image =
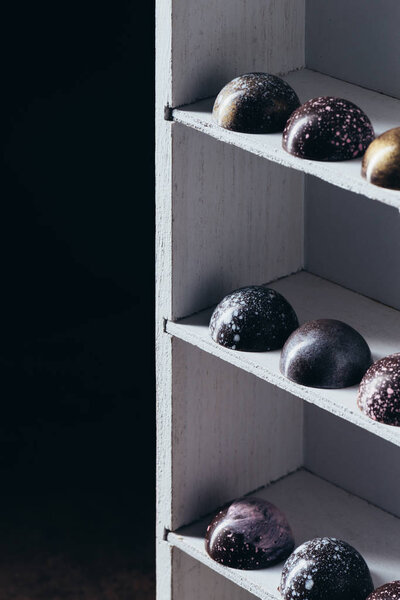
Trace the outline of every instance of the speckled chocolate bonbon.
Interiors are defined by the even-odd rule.
[[[400,426],[400,352],[383,358],[374,363],[365,374],[359,386],[358,397],[357,401],[359,407],[367,416],[376,421],[390,425]]]
[[[251,497],[247,497],[235,501],[216,515],[207,529],[206,538],[206,550],[212,559],[226,566],[239,569],[258,569],[267,567],[283,560],[291,553],[294,547],[294,541],[292,532],[284,514],[274,505],[262,499]]]
[[[333,389],[347,387],[359,383],[372,361],[370,349],[363,337],[354,329],[341,321],[330,319],[320,319],[307,322],[292,333],[286,342],[282,350],[280,362],[280,371],[291,380],[304,386]]]
[[[373,592],[368,596],[368,600],[400,600],[400,581],[398,580],[383,585],[379,587]]]
[[[288,337],[298,326],[298,319],[292,307],[284,297],[274,290],[261,286],[250,286],[241,288],[229,294],[218,304],[213,313],[210,322],[210,331],[213,340],[221,345],[234,350],[251,351],[267,351],[281,348]]]
[[[400,190],[400,126],[387,131],[378,137],[369,145],[363,158],[362,167],[362,174],[370,183],[382,187]]]
[[[373,589],[372,579],[367,565],[360,553],[346,542],[335,538],[323,537],[307,541],[296,549],[287,560],[284,565],[281,578],[280,591],[285,600],[365,600]]]
[[[315,160],[326,161],[337,161],[355,158],[363,155],[368,146],[374,138],[374,130],[368,117],[360,108],[348,100],[328,96],[326,97],[318,97],[308,101],[293,112],[284,129],[282,144],[284,149],[289,153],[298,157]]]
[[[251,133],[269,133],[282,131],[290,115],[300,104],[297,95],[290,85],[278,77],[265,73],[249,73],[235,78],[222,89],[216,98],[213,109],[213,117],[219,126],[233,131]]]

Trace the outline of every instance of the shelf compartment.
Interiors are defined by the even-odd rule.
[[[367,182],[361,175],[361,159],[337,162],[322,162],[300,159],[290,155],[282,149],[282,134],[245,134],[225,130],[214,123],[211,113],[214,99],[208,99],[173,110],[173,120],[209,135],[223,142],[228,143],[287,167],[315,176],[336,186],[400,209],[400,192],[377,187]],[[314,97],[330,95],[345,98],[352,101],[363,109],[372,121],[377,136],[391,128],[400,126],[400,100],[309,70],[305,69],[282,76],[297,92],[302,103]]]
[[[259,497],[263,498],[277,505],[286,515],[293,530],[297,546],[310,538],[327,536],[343,539],[355,547],[364,557],[370,569],[375,587],[398,578],[400,549],[400,520],[363,500],[304,470],[300,470],[255,493]],[[204,539],[206,529],[213,515],[198,522],[168,534],[168,542],[238,585],[263,600],[281,599],[278,589],[283,563],[266,569],[251,571],[235,570],[221,565],[210,559],[205,550]]]
[[[342,320],[357,329],[365,338],[370,346],[374,361],[393,353],[400,351],[400,312],[333,283],[303,271],[268,284],[272,288],[283,294],[295,309],[301,323],[314,319],[327,318]],[[305,387],[297,384],[284,377],[279,370],[280,351],[250,353],[231,350],[216,344],[211,338],[208,327],[212,309],[208,309],[176,322],[167,321],[166,332],[240,368],[296,396],[352,423],[400,447],[400,428],[390,426],[375,422],[364,415],[358,408],[356,401],[358,386],[335,390],[329,390]]]

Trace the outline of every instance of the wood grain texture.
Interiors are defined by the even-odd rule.
[[[173,519],[171,529],[175,529],[198,518],[227,501],[278,478],[299,467],[303,461],[303,417],[302,404],[280,390],[266,385],[261,381],[179,340],[174,341],[173,460]]]
[[[299,471],[258,492],[258,496],[272,502],[281,508],[286,515],[294,533],[296,545],[316,537],[329,536],[345,540],[356,548],[364,557],[370,569],[375,587],[398,578],[398,570],[400,550],[400,520],[385,512],[325,481],[305,471]],[[282,564],[265,569],[244,571],[225,567],[210,559],[205,550],[204,543],[205,530],[212,516],[211,515],[203,520],[168,536],[170,543],[186,552],[224,577],[236,583],[262,600],[279,600],[281,597],[277,589],[280,581]]]
[[[305,410],[304,441],[305,445],[305,466],[313,472],[351,492],[400,517],[400,448],[383,439],[375,438],[368,432],[350,423],[345,422],[312,405],[306,405]]]
[[[171,550],[163,540],[165,528],[171,519],[172,456],[166,449],[171,447],[172,421],[171,391],[172,387],[172,342],[164,333],[164,320],[171,315],[172,214],[171,207],[171,187],[172,137],[171,124],[164,120],[164,106],[171,104],[172,94],[172,9],[170,1],[157,0],[156,5],[156,148],[156,326],[156,351],[157,369],[156,373],[157,407],[157,453],[156,457],[157,499],[156,528],[157,541],[156,545],[157,565],[157,600],[171,600],[171,587],[172,561]]]
[[[308,273],[302,272],[269,284],[273,288],[283,294],[296,310],[300,323],[319,318],[331,318],[340,320],[352,326],[364,336],[370,347],[374,360],[399,351],[400,327],[400,315],[398,311]],[[280,351],[262,352],[242,352],[228,349],[217,344],[211,339],[208,326],[212,308],[176,323],[168,322],[167,331],[173,335],[188,342],[225,361],[317,406],[381,437],[400,447],[400,428],[388,426],[369,419],[358,408],[356,401],[358,385],[343,389],[327,390],[306,387],[294,383],[282,375],[279,370]]]
[[[223,144],[180,125],[174,123],[173,214],[173,318],[180,318],[215,303],[232,290],[244,285],[261,283],[300,270],[303,264],[303,175],[272,164],[239,149]]]
[[[304,24],[305,0],[252,0],[248,3],[241,0],[229,0],[228,5],[222,0],[185,0],[184,2],[176,0],[173,4],[173,107],[177,106],[216,94],[231,79],[241,74],[251,71],[259,71],[277,73],[284,73],[304,66],[305,54],[305,33]]]
[[[173,578],[173,600],[256,600],[256,597],[208,568],[201,563],[185,553],[174,547]]]
[[[207,100],[174,110],[174,120],[204,133],[228,144],[233,145],[274,162],[317,177],[337,186],[395,207],[400,208],[400,192],[374,186],[366,181],[361,175],[361,159],[337,162],[323,162],[300,159],[289,154],[282,149],[282,134],[245,134],[225,130],[214,123],[211,114],[213,100]],[[286,75],[284,78],[297,92],[302,103],[314,97],[329,95],[345,98],[353,102],[365,111],[373,124],[376,135],[399,125],[400,101],[396,99],[305,69]]]

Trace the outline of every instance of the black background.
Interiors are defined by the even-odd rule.
[[[104,2],[88,0],[61,2],[24,0],[2,3],[1,14],[1,194],[0,245],[1,267],[0,335],[0,475],[2,483],[0,505],[9,525],[29,528],[33,521],[45,538],[61,544],[73,536],[75,542],[97,543],[130,544],[139,528],[149,540],[148,561],[153,561],[154,491],[154,373],[153,346],[154,248],[153,107],[154,11],[152,3],[123,0]]]

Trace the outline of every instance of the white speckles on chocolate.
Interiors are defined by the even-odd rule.
[[[347,600],[365,600],[374,588],[369,570],[362,556],[349,544],[335,538],[323,537],[325,538],[316,538],[303,544],[296,549],[287,560],[284,565],[281,578],[280,591],[285,600]]]
[[[212,559],[226,566],[239,569],[260,569],[284,560],[294,548],[294,541],[292,532],[284,514],[274,505],[264,500],[252,496],[237,500],[219,512],[212,521],[207,530],[206,537],[206,550]]]
[[[383,585],[376,589],[368,598],[368,600],[400,600],[400,581],[398,580]]]
[[[400,426],[400,352],[383,358],[374,363],[368,370],[360,383],[358,395],[358,406],[367,416],[376,421],[390,425]]]
[[[281,348],[288,337],[298,326],[297,317],[292,307],[283,296],[274,290],[261,286],[249,286],[237,290],[228,295],[218,304],[213,313],[210,322],[210,331],[213,340],[219,344],[228,348],[244,351],[267,351]]]
[[[291,380],[304,386],[333,389],[347,387],[359,383],[372,361],[371,353],[368,345],[362,336],[350,326],[340,321],[331,319],[320,319],[305,323],[290,335],[283,348],[280,361],[280,371]]]
[[[276,76],[264,73],[249,73],[235,78],[222,89],[215,100],[213,111],[213,117],[219,126],[233,131],[251,133],[269,133],[282,131],[289,116],[300,104],[297,95],[290,85]]]
[[[350,159],[362,156],[375,137],[372,125],[368,117],[359,107],[347,100],[328,96],[329,97],[318,97],[308,101],[293,112],[284,129],[282,143],[283,147],[288,153],[302,158],[325,161],[337,161]]]

